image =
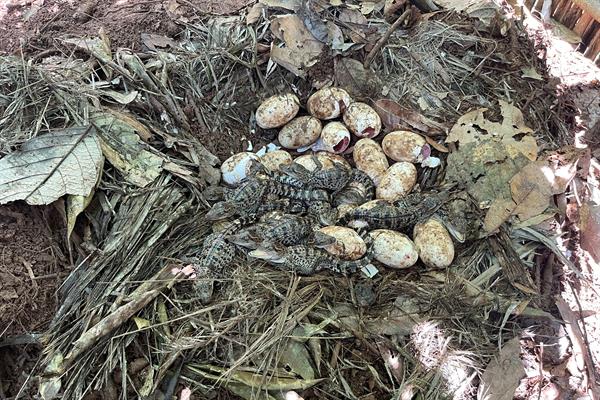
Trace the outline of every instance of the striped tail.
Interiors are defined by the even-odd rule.
[[[340,273],[344,275],[352,274],[361,269],[367,266],[373,261],[374,255],[373,241],[367,230],[368,229],[360,228],[357,232],[363,240],[367,246],[367,250],[365,254],[361,259],[350,261],[341,260],[337,260],[333,264],[331,269],[335,272]]]
[[[276,181],[270,181],[270,192],[277,195],[288,198],[309,201],[329,201],[329,197],[328,193],[324,190],[313,190],[299,189],[292,186],[286,185]]]

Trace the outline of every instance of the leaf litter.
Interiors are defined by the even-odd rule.
[[[124,386],[150,394],[185,355],[180,380],[201,395],[226,389],[244,398],[276,398],[283,390],[333,394],[353,398],[376,392],[380,397],[418,395],[426,399],[472,392],[483,365],[493,372],[494,345],[521,334],[521,315],[544,321],[553,318],[530,293],[516,290],[501,270],[511,263],[533,269],[533,249],[548,248],[564,263],[569,262],[537,223],[503,235],[495,233],[513,213],[522,221],[534,219],[551,208],[551,196],[564,191],[568,181],[557,183],[558,170],[537,153],[563,140],[568,127],[544,106],[553,96],[530,96],[545,90],[537,79],[528,79],[529,91],[515,89],[524,70],[539,62],[533,53],[520,53],[515,71],[492,80],[509,41],[487,33],[485,26],[495,22],[480,16],[484,29],[473,35],[464,16],[442,13],[424,18],[409,29],[393,33],[370,69],[363,66],[360,50],[390,26],[378,12],[401,13],[402,4],[382,10],[370,2],[362,7],[318,10],[302,17],[302,3],[265,1],[246,18],[210,18],[188,23],[182,41],[175,46],[158,39],[153,55],[111,50],[104,38],[74,39],[56,45],[83,49],[110,79],[100,90],[89,86],[86,79],[95,72],[82,63],[75,69],[54,64],[32,66],[11,58],[0,67],[0,84],[25,88],[33,77],[40,90],[11,90],[2,103],[0,130],[4,159],[19,156],[18,148],[46,137],[46,129],[94,123],[105,162],[100,182],[87,171],[87,192],[73,194],[69,226],[85,225],[93,244],[101,249],[77,260],[78,266],[61,288],[61,305],[44,339],[47,371],[41,387],[48,397],[80,398],[92,387],[105,388],[115,384],[115,375],[126,377],[135,356],[147,357],[154,373],[120,380]],[[187,277],[175,280],[170,271],[182,271],[210,231],[202,189],[219,178],[217,153],[221,160],[251,138],[258,142],[263,131],[252,137],[252,111],[264,97],[293,88],[304,100],[310,92],[309,73],[334,46],[346,56],[333,59],[332,79],[358,99],[382,106],[386,129],[408,128],[424,135],[446,165],[446,179],[464,186],[480,207],[499,210],[495,220],[488,210],[484,227],[496,245],[491,250],[486,238],[465,243],[449,271],[417,274],[384,271],[373,278],[378,306],[365,308],[352,301],[352,281],[324,275],[301,279],[240,258],[230,266],[227,277],[218,281],[215,301],[205,305],[195,298]],[[437,169],[428,169],[418,179],[423,190],[442,179]],[[451,125],[445,146],[432,138],[443,138]],[[440,105],[426,110],[420,106],[430,101]],[[152,342],[154,352],[138,352]],[[501,321],[489,320],[490,313],[502,315]],[[390,361],[401,360],[403,373]],[[218,144],[206,139],[219,134]],[[72,79],[58,82],[59,73]],[[269,59],[283,67],[274,69]],[[125,108],[113,109],[115,101]],[[451,383],[466,382],[461,388]]]

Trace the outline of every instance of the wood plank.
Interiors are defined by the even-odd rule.
[[[600,51],[600,29],[596,29],[594,36],[591,39],[587,48],[584,53],[585,57],[593,60]]]
[[[600,0],[572,0],[574,4],[578,6],[587,13],[593,17],[596,21],[600,21]]]
[[[584,33],[588,28],[594,21],[593,17],[592,17],[588,14],[582,11],[582,14],[580,18],[575,25],[573,29],[574,32],[581,37],[582,37]]]
[[[565,16],[563,20],[563,25],[567,26],[568,28],[572,30],[581,16],[582,12],[582,9],[574,5],[572,5],[572,6]]]

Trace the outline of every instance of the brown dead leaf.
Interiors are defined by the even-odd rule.
[[[481,108],[467,113],[460,118],[451,130],[445,142],[458,142],[462,145],[473,142],[478,143],[491,140],[502,142],[506,149],[507,154],[513,159],[521,154],[533,161],[537,159],[538,147],[535,138],[529,135],[533,130],[525,125],[523,114],[519,109],[499,99],[502,117],[502,123],[493,122],[488,120],[483,114],[488,108]],[[514,137],[518,135],[525,135],[519,140]]]
[[[554,172],[544,161],[536,161],[528,164],[510,180],[510,186],[513,199],[517,205],[513,212],[522,221],[526,220],[543,213],[550,204],[550,197],[555,194],[558,194],[555,187],[555,177]]]
[[[512,400],[516,389],[518,387],[520,380],[526,376],[520,357],[520,347],[519,336],[504,344],[497,358],[493,360],[489,363],[482,376],[477,398],[489,400]]]
[[[338,86],[346,90],[355,100],[364,101],[368,101],[369,99],[378,97],[381,93],[382,83],[378,76],[370,69],[365,69],[362,62],[354,59],[344,57],[337,61],[334,67],[335,80]]]
[[[151,51],[157,51],[157,47],[161,48],[165,48],[169,46],[174,48],[178,47],[176,42],[170,38],[162,35],[142,33],[140,36],[143,44]]]
[[[582,205],[579,211],[580,220],[581,244],[582,249],[588,251],[591,256],[598,262],[600,262],[600,206],[591,202],[587,202]]]
[[[403,7],[406,2],[406,0],[385,0],[384,11],[384,15],[387,16],[394,14],[397,11],[402,7]]]
[[[246,17],[246,25],[250,25],[258,21],[260,18],[264,10],[267,8],[265,4],[258,2],[260,3],[255,3],[250,9]]]
[[[432,135],[446,132],[445,126],[432,120],[413,110],[402,107],[401,105],[391,100],[385,99],[375,101],[374,108],[379,115],[384,126],[390,131],[410,127]]]
[[[367,31],[369,30],[367,18],[359,11],[346,8],[339,13],[338,19],[342,24],[345,33],[354,43],[363,44],[368,42],[367,37]]]
[[[315,38],[305,26],[301,19],[295,15],[286,15],[275,18],[271,23],[271,30],[276,37],[285,43],[285,47],[278,47],[273,43],[271,47],[271,59],[291,72],[300,77],[306,77],[306,70],[317,62],[324,45]]]
[[[485,216],[484,221],[483,227],[486,232],[489,233],[493,232],[497,229],[509,218],[516,206],[515,202],[511,199],[499,198],[492,202],[488,211]]]

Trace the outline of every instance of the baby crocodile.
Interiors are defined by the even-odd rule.
[[[350,174],[350,179],[347,185],[334,196],[334,204],[336,207],[343,204],[356,205],[360,205],[374,198],[375,194],[375,185],[371,178],[363,171],[353,168]]]
[[[329,168],[323,168],[323,166],[316,156],[313,156],[312,159],[316,166],[314,172],[309,170],[301,164],[295,163],[282,167],[283,172],[295,179],[304,183],[307,188],[331,190],[330,191],[336,193],[347,185],[351,178],[350,170],[338,163],[334,163],[333,167]]]
[[[347,261],[336,258],[324,250],[314,247],[303,245],[295,245],[295,246],[275,248],[260,248],[249,253],[250,257],[261,259],[282,269],[289,271],[295,272],[301,275],[311,275],[322,270],[328,270],[346,275],[355,272],[371,263],[372,257],[370,253],[361,259],[354,261]]]
[[[434,214],[437,209],[443,204],[447,196],[442,193],[436,193],[434,194],[416,194],[403,202],[395,202],[399,205],[385,204],[379,204],[372,208],[368,209],[358,208],[351,211],[344,215],[340,220],[339,225],[346,225],[352,221],[354,226],[367,226],[371,229],[380,229],[405,230],[410,228],[418,222],[427,218]],[[419,203],[416,199],[420,199]]]

